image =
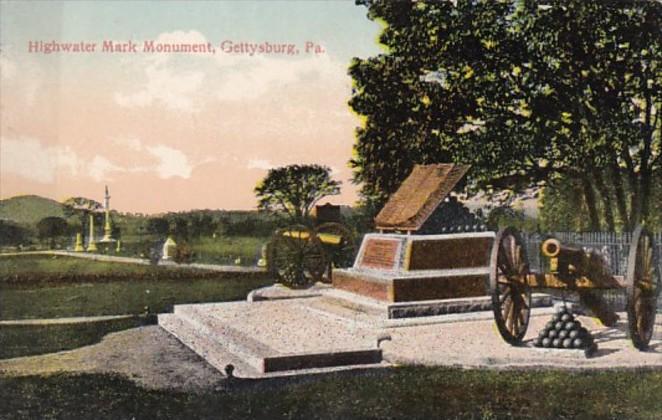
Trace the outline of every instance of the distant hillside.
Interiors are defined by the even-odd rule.
[[[51,216],[64,217],[63,208],[62,204],[54,200],[34,195],[26,195],[14,197],[0,201],[0,219],[8,219],[23,224],[35,224],[43,218]]]

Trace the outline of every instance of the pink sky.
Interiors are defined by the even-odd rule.
[[[343,182],[342,194],[329,200],[337,203],[352,204],[356,199],[356,187],[349,182],[351,171],[347,166],[354,140],[354,129],[360,123],[347,106],[351,91],[351,80],[346,74],[350,52],[332,50],[333,40],[329,40],[323,54],[304,54],[296,57],[262,56],[138,54],[126,55],[26,54],[24,41],[7,42],[13,33],[3,32],[1,60],[0,198],[33,193],[60,200],[71,196],[84,196],[102,201],[104,184],[110,186],[113,209],[150,213],[201,208],[252,209],[257,204],[252,190],[269,168],[294,163],[316,163],[331,166],[335,178]],[[151,38],[166,42],[217,42],[196,29],[161,30]]]

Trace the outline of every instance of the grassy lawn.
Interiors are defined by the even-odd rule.
[[[147,265],[118,263],[97,261],[73,257],[41,255],[19,255],[21,256],[4,257],[0,257],[0,283],[4,280],[11,278],[13,276],[19,276],[24,277],[34,273],[42,273],[54,275],[74,274],[83,275],[92,275],[129,274],[138,276],[146,274],[157,273],[166,273],[169,268]]]
[[[86,323],[45,325],[6,325],[0,327],[0,359],[50,353],[72,349],[97,343],[107,334],[118,331],[136,327],[155,320],[147,318],[134,317],[129,319],[106,320]]]
[[[218,390],[200,394],[146,390],[119,376],[101,375],[58,375],[46,377],[0,378],[0,387],[4,392],[4,398],[0,399],[0,417],[16,419],[41,418],[113,419],[120,418],[153,419],[169,418],[306,419],[417,419],[450,418],[490,419],[503,418],[532,418],[559,419],[568,418],[659,419],[662,415],[662,372],[612,371],[596,372],[463,370],[443,368],[403,367],[395,369],[337,373],[316,377],[239,382],[223,386]]]
[[[249,291],[273,283],[263,273],[253,275],[160,267],[141,265],[112,263],[64,257],[38,256],[0,257],[0,319],[60,318],[65,317],[152,313],[170,312],[174,304],[223,301],[244,299]]]
[[[194,262],[225,264],[234,264],[237,258],[241,258],[241,265],[255,265],[260,256],[261,247],[270,239],[268,238],[233,236],[221,236],[216,238],[200,238],[190,243],[190,245],[195,254]]]
[[[67,284],[53,286],[28,288],[24,287],[16,288],[0,286],[0,319],[60,318],[65,317],[128,314],[141,314],[148,308],[151,313],[171,312],[174,304],[189,303],[214,302],[245,299],[249,291],[274,282],[258,278],[243,278],[239,276],[220,280],[210,279],[174,280],[152,280],[118,281],[98,283]]]

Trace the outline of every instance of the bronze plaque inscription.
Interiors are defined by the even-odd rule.
[[[389,239],[382,239],[370,238],[367,241],[361,261],[361,267],[365,267],[377,269],[393,269],[396,262],[398,248],[400,241]]]

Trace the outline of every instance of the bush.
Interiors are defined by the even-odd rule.
[[[191,263],[195,255],[191,247],[185,242],[181,242],[176,245],[175,252],[173,259],[176,263],[181,264],[187,264]]]

